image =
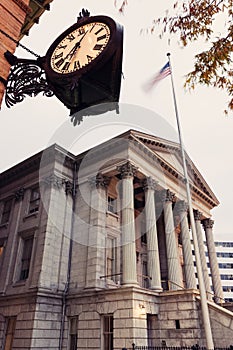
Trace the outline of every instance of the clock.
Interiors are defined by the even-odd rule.
[[[98,15],[100,16],[86,16],[79,18],[77,22],[60,34],[50,46],[45,56],[41,58],[40,63],[46,74],[46,78],[51,89],[58,98],[61,101],[70,109],[71,115],[78,111],[97,105],[110,102],[118,102],[119,99],[122,71],[123,39],[123,27],[117,23],[110,17]]]
[[[66,74],[74,72],[79,70],[86,66],[99,56],[104,50],[108,44],[111,35],[109,26],[105,23],[101,22],[91,22],[75,29],[69,32],[57,45],[51,55],[50,64],[53,71],[60,74]]]

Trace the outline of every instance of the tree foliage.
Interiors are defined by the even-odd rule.
[[[227,110],[233,110],[233,68],[232,64],[233,42],[233,0],[178,0],[173,2],[172,8],[167,11],[165,16],[158,18],[153,21],[152,32],[156,32],[155,29],[160,28],[160,38],[167,34],[171,37],[174,35],[178,37],[180,44],[185,47],[190,43],[202,38],[206,41],[207,50],[195,54],[193,71],[187,74],[186,79],[185,86],[190,89],[194,89],[197,84],[215,87],[226,91],[229,97],[228,106]],[[221,34],[219,32],[219,26],[216,30],[216,23],[220,18],[222,26]],[[123,1],[121,11],[123,11],[128,2]]]

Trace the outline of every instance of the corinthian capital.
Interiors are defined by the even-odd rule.
[[[143,187],[144,191],[151,190],[156,190],[158,183],[158,181],[156,181],[151,177],[147,177],[147,178],[143,180]]]
[[[25,192],[24,188],[20,188],[14,193],[15,199],[16,201],[20,201],[23,200],[24,196],[24,192]]]
[[[178,201],[176,205],[176,209],[178,213],[187,212],[188,208],[188,205],[185,201],[181,200],[183,201]]]
[[[195,209],[193,211],[195,221],[200,221],[202,216],[202,213],[199,211]]]
[[[160,197],[162,202],[175,202],[175,194],[168,189],[165,189],[161,191],[160,196],[162,197]]]
[[[120,173],[122,178],[130,177],[134,177],[138,169],[138,168],[134,166],[131,162],[127,161],[126,163],[121,166],[118,166],[117,169]]]
[[[101,173],[98,173],[94,178],[90,179],[90,181],[93,187],[100,188],[107,188],[108,184],[109,186],[110,178],[106,176]]]
[[[208,228],[212,229],[214,224],[214,221],[209,218],[208,219],[204,219],[202,223],[204,228],[204,229],[208,229]]]

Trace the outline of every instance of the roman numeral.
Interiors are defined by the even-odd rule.
[[[75,61],[74,64],[74,69],[80,69],[81,65],[80,67],[80,62],[79,61]]]
[[[61,52],[61,53],[54,56],[54,59],[57,59],[62,57],[63,56],[63,52]]]
[[[70,42],[74,40],[75,38],[73,34],[72,33],[68,35],[67,38]]]
[[[106,38],[106,34],[103,35],[99,37],[97,37],[97,41],[99,41]]]
[[[66,61],[68,62],[65,62],[64,67],[63,65],[62,70],[68,70],[70,65],[70,62]]]
[[[61,68],[59,67],[64,63],[64,59],[62,57],[60,60],[55,63],[55,65],[57,68]]]
[[[57,48],[60,49],[64,49],[68,46],[66,45],[64,45],[60,44],[60,46],[59,44]]]
[[[96,32],[95,31],[95,35],[98,35],[104,28],[103,27],[101,28]]]
[[[99,50],[97,51],[102,50],[100,49],[104,46],[100,44],[96,44],[93,49],[94,50]]]
[[[93,57],[88,55],[87,56],[88,63],[90,63],[92,61]]]
[[[79,36],[85,33],[85,29],[82,27],[78,30],[78,34]]]

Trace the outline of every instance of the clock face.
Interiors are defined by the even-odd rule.
[[[61,74],[65,74],[74,72],[82,68],[90,63],[97,57],[100,55],[107,45],[110,39],[110,30],[107,24],[99,22],[93,22],[82,26],[74,30],[64,37],[56,47],[51,55],[50,64],[53,70],[54,71]]]

